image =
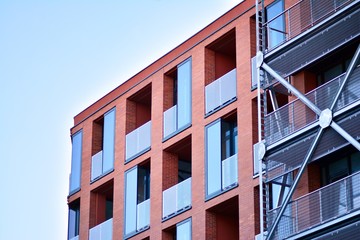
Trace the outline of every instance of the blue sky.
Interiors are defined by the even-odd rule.
[[[102,1],[88,0],[42,0],[0,0],[0,167],[1,171],[0,180],[0,239],[25,239],[29,240],[50,239],[59,240],[66,239],[67,231],[67,209],[68,179],[70,171],[71,142],[69,129],[73,126],[73,117],[82,110],[160,57],[178,45],[237,4],[241,0],[106,0]]]

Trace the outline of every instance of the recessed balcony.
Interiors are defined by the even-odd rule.
[[[236,99],[236,69],[233,69],[216,80],[209,84],[205,88],[205,108],[206,115],[217,110],[231,102]]]
[[[191,207],[191,177],[163,191],[163,217],[162,215],[163,220],[165,220],[175,215],[184,211],[185,211]]]

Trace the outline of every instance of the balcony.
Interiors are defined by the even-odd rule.
[[[265,137],[267,145],[270,145],[283,138],[290,135],[311,124],[317,121],[317,117],[313,111],[308,108],[298,99],[297,99],[283,106],[275,111],[265,115]],[[344,78],[345,74],[343,74],[311,91],[306,94],[306,97],[322,110],[329,108]],[[335,107],[334,112],[338,111],[360,99],[360,82],[358,81],[360,77],[360,66],[358,66],[351,75]]]
[[[232,187],[237,185],[238,181],[238,175],[237,158],[237,154],[234,154],[234,155],[222,161],[222,189],[225,190]]]
[[[79,240],[79,235],[76,236],[69,239],[70,240]]]
[[[310,229],[334,221],[340,221],[339,219],[345,220],[347,216],[360,209],[360,171],[349,176],[301,197],[289,203],[285,212],[278,225],[275,233],[279,239],[283,239]],[[275,219],[279,207],[268,212],[267,216],[270,223]]]
[[[113,220],[112,218],[94,227],[89,230],[89,240],[112,240],[112,228]]]
[[[133,131],[126,135],[126,161],[129,161],[141,154],[150,149],[151,143],[151,121],[148,121],[148,122],[139,127]]]
[[[358,42],[360,35],[360,25],[358,24],[360,17],[360,2],[351,0],[320,1],[306,0],[302,0],[291,7],[270,19],[264,24],[262,30],[264,38],[264,62],[275,71],[285,78],[301,70],[310,65],[319,59],[330,55],[334,52],[354,42]]]
[[[191,206],[191,177],[187,179],[170,188],[163,191],[163,214],[162,219],[164,220],[169,218],[190,208]]]
[[[148,228],[150,224],[150,199],[148,199],[138,204],[137,205],[137,231],[139,232],[144,230]]]
[[[205,87],[205,110],[206,114],[210,114],[210,113],[215,111],[229,103],[235,99],[236,99],[236,69],[232,70],[216,80]]]
[[[267,33],[267,51],[271,51],[274,47],[275,48],[289,40],[294,38],[309,29],[315,26],[325,19],[333,15],[342,8],[354,0],[345,0],[323,1],[301,0],[284,11],[273,18],[268,20],[263,26],[263,31]],[[285,29],[281,29],[284,25],[284,23],[278,24],[280,22],[285,22]]]

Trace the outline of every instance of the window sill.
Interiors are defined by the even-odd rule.
[[[204,118],[206,118],[211,115],[220,110],[231,104],[237,100],[237,97],[235,97],[230,100],[221,105],[207,113],[206,113]]]
[[[187,124],[184,126],[180,128],[174,132],[163,138],[162,142],[164,143],[165,142],[169,139],[182,132],[191,127],[193,125],[190,123],[188,124]]]
[[[233,190],[231,189],[237,188],[239,184],[237,183],[235,184],[234,184],[227,188],[223,190],[221,190],[217,192],[210,195],[205,196],[205,202],[209,201],[210,200],[227,192]]]
[[[113,172],[114,172],[114,168],[111,169],[103,173],[97,177],[93,180],[90,180],[90,184],[91,184],[97,181]]]
[[[191,209],[192,208],[191,204],[190,206],[188,206],[180,210],[179,210],[176,212],[164,218],[162,218],[162,222],[164,222],[177,216],[183,213],[184,212],[185,212]]]
[[[149,228],[150,230],[150,226],[146,226],[148,227],[145,227],[138,231],[128,234],[123,236],[124,239],[128,239],[143,232],[148,230]]]

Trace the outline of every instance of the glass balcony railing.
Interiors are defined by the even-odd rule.
[[[79,240],[79,235],[76,236],[69,239],[70,240]]]
[[[103,174],[103,151],[101,151],[92,156],[91,173],[91,181],[92,181],[97,178]]]
[[[349,176],[301,197],[289,203],[284,215],[280,221],[275,232],[279,238],[283,239],[309,229],[315,226],[321,225],[344,216],[350,213],[360,209],[360,171]],[[267,216],[270,223],[273,222],[280,208],[277,208],[270,211]]]
[[[265,115],[265,138],[268,145],[269,145],[295,132],[316,121],[317,117],[314,112],[307,107],[298,99],[297,99],[283,106],[275,111]],[[330,81],[307,93],[305,96],[317,106],[321,110],[323,110],[330,107],[339,88],[344,79],[344,73]],[[353,72],[345,86],[343,91],[338,100],[334,110],[337,111],[352,103],[357,102],[360,98],[360,82],[358,81],[360,76],[360,65]]]
[[[89,230],[89,240],[112,240],[112,230],[113,220],[112,218],[94,227]]]
[[[170,188],[163,191],[163,219],[166,219],[175,215],[180,212],[181,212],[187,209],[191,206],[191,178],[189,178],[185,180]]]
[[[126,136],[126,160],[129,160],[145,151],[149,149],[151,145],[151,121],[149,121],[128,134]]]
[[[150,223],[150,199],[148,199],[142,202],[137,205],[137,231],[141,231],[149,227]]]
[[[222,189],[224,190],[226,189],[234,186],[237,185],[238,181],[238,173],[237,158],[237,154],[234,155],[222,161]]]
[[[300,0],[295,4],[290,7],[284,11],[266,22],[263,26],[263,31],[267,33],[267,44],[266,48],[268,52],[269,51],[276,47],[293,38],[297,36],[321,22],[323,20],[336,13],[340,9],[355,0],[342,0],[324,1],[304,0]],[[281,37],[281,41],[279,41],[279,34]],[[285,30],[284,26],[285,23]]]
[[[174,105],[174,106],[165,111],[163,115],[164,123],[164,138],[168,137],[170,135],[178,130],[177,123],[177,105]]]
[[[205,87],[205,108],[206,114],[207,114],[215,110],[236,98],[236,69],[232,70],[213,82],[209,84]]]

